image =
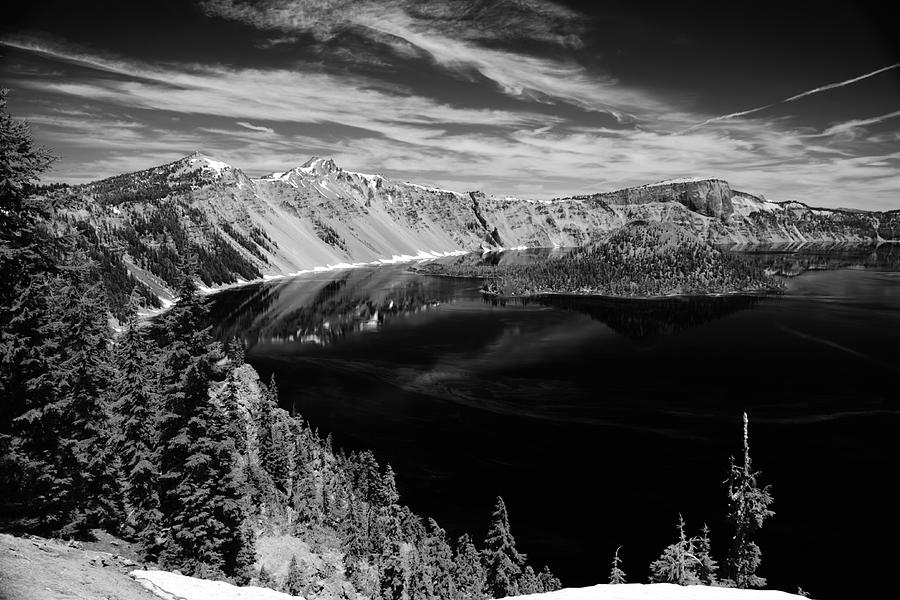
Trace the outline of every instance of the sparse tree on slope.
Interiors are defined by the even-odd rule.
[[[516,549],[515,541],[511,533],[506,506],[502,499],[498,496],[492,516],[492,523],[486,539],[483,554],[485,564],[486,580],[486,590],[489,595],[496,598],[518,595],[518,582],[521,576],[526,557]]]
[[[687,538],[685,531],[685,523],[680,514],[677,526],[679,537],[678,541],[666,547],[659,559],[650,564],[652,583],[672,583],[680,585],[695,585],[699,583],[699,579],[696,574],[697,560],[694,554],[693,540]]]
[[[761,559],[761,552],[757,544],[751,538],[763,525],[765,519],[775,514],[768,508],[773,501],[769,486],[760,487],[758,483],[759,472],[753,471],[749,452],[748,417],[743,413],[743,465],[737,465],[732,457],[728,482],[729,518],[735,531],[727,563],[729,577],[737,588],[763,587],[766,579],[756,575]]]
[[[619,554],[621,547],[620,545],[615,552],[610,573],[609,582],[611,584],[626,584],[626,576],[624,572],[620,567],[621,561]]]
[[[709,528],[705,523],[699,536],[694,539],[694,554],[697,560],[697,576],[702,584],[711,586],[717,584],[717,574],[718,568],[717,563],[713,558],[711,554],[711,545]]]

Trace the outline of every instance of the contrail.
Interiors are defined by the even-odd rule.
[[[900,67],[900,62],[898,62],[863,75],[844,81],[832,83],[803,92],[785,99],[762,106],[746,110],[712,118],[697,124],[684,131],[688,132],[711,123],[734,118],[762,111],[777,105],[793,101],[818,93],[852,84],[890,70]]]

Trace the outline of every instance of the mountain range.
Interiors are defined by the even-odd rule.
[[[65,197],[64,218],[93,233],[98,245],[120,259],[132,276],[165,301],[171,299],[179,257],[189,248],[198,258],[202,282],[209,287],[251,279],[282,276],[319,267],[512,248],[580,246],[596,236],[635,220],[674,222],[711,243],[753,245],[824,243],[876,244],[900,239],[900,210],[883,212],[814,208],[800,202],[770,202],[763,197],[732,189],[728,182],[719,179],[685,178],[584,196],[539,200],[494,197],[477,191],[463,193],[342,169],[330,159],[315,157],[293,169],[252,179],[239,169],[198,152],[171,163],[78,186],[55,187],[46,192]]]

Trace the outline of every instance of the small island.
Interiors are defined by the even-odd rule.
[[[763,268],[740,256],[724,252],[672,223],[635,221],[616,230],[606,237],[594,241],[563,256],[548,258],[525,264],[473,264],[464,260],[449,264],[432,263],[418,271],[426,274],[484,278],[482,293],[504,297],[522,297],[551,294],[588,295],[628,298],[651,298],[684,295],[705,295],[779,293],[783,290],[783,282],[765,272]]]

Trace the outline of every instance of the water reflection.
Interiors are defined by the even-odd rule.
[[[249,347],[259,344],[306,344],[329,345],[357,333],[377,330],[392,321],[430,310],[461,297],[459,283],[443,279],[418,276],[395,267],[351,270],[229,290],[216,295],[211,306],[211,320],[215,325],[217,338],[224,339],[239,337]],[[478,293],[474,288],[469,290],[470,296]]]
[[[510,302],[523,305],[536,304],[582,313],[608,326],[618,333],[630,339],[640,339],[675,334],[742,310],[749,309],[761,301],[775,299],[770,296],[748,296],[742,295],[711,297],[678,297],[647,300],[622,299],[564,295],[549,295],[526,300],[514,300]],[[497,304],[498,300],[493,298],[487,301]]]
[[[746,259],[756,263],[776,274],[789,277],[793,277],[811,270],[829,270],[855,268],[894,271],[900,270],[900,244],[883,244],[879,246],[859,246],[839,244],[833,245],[816,244],[796,245],[787,244],[764,246],[721,246],[724,251],[738,254]]]

